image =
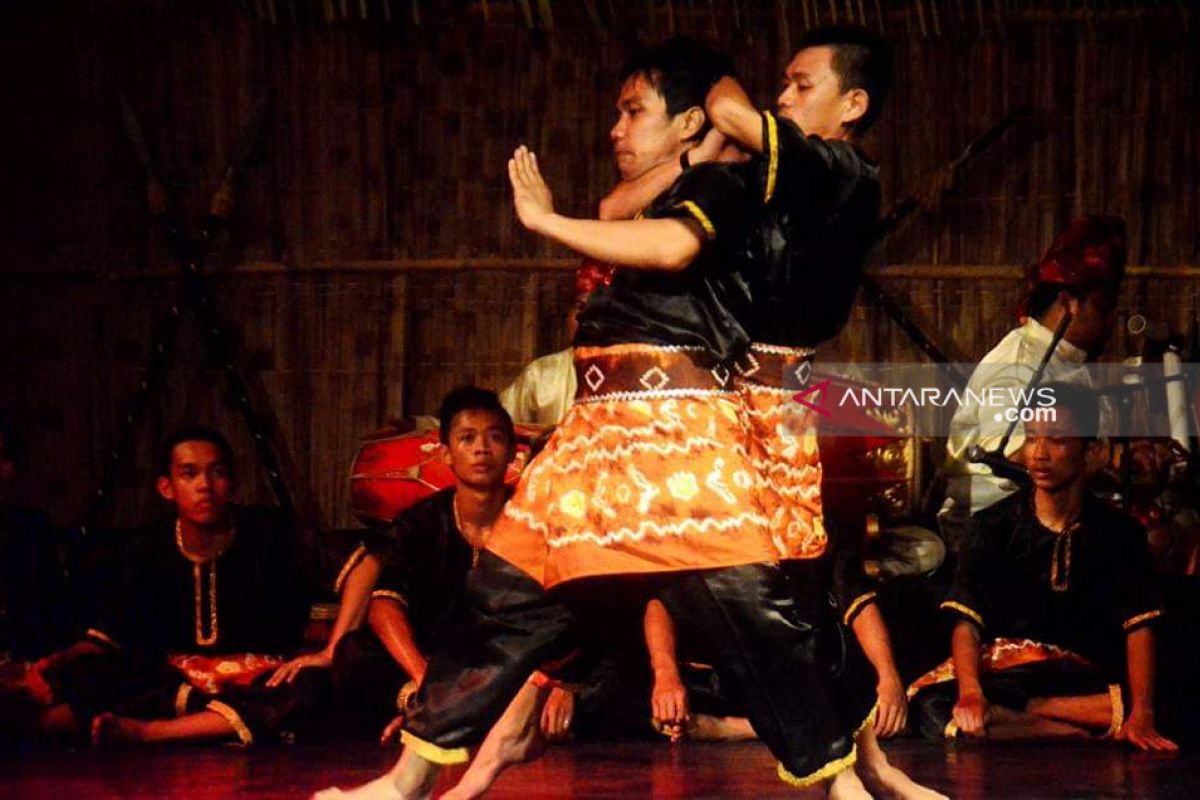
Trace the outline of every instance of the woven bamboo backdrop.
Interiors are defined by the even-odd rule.
[[[125,94],[181,215],[197,228],[244,122],[268,92],[272,108],[237,194],[238,207],[212,261],[224,318],[236,330],[257,405],[271,416],[292,488],[317,524],[347,525],[345,474],[358,436],[399,413],[430,413],[444,390],[466,380],[499,388],[530,358],[564,345],[560,324],[569,293],[568,254],[521,232],[512,220],[503,161],[517,142],[537,148],[562,210],[586,216],[615,179],[606,144],[617,73],[628,44],[677,32],[716,37],[736,60],[754,96],[769,104],[791,45],[809,25],[853,18],[884,30],[897,48],[897,83],[889,106],[865,145],[881,162],[888,202],[922,188],[973,139],[1017,108],[1032,112],[955,180],[937,207],[902,228],[875,257],[886,284],[955,358],[977,358],[1010,325],[1020,265],[1035,257],[1069,218],[1085,211],[1117,212],[1129,220],[1131,261],[1158,270],[1130,281],[1125,305],[1188,330],[1195,311],[1200,135],[1193,118],[1200,96],[1199,17],[1188,3],[878,2],[476,2],[97,2],[8,5],[3,31],[6,172],[0,173],[8,231],[0,246],[0,411],[22,430],[28,456],[22,484],[63,522],[76,520],[142,371],[155,322],[174,296],[174,268],[146,210],[144,175],[123,130],[116,97]],[[133,522],[148,504],[149,444],[182,417],[204,417],[229,431],[239,449],[246,499],[267,500],[241,420],[229,408],[195,331],[185,325],[176,369],[139,434],[138,458],[124,467],[116,521]],[[916,352],[876,310],[861,304],[829,356],[862,360],[919,358]]]

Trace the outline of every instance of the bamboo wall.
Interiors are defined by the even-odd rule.
[[[403,3],[382,23],[382,4],[367,3],[364,21],[338,3],[324,4],[93,2],[20,6],[6,11],[0,66],[12,77],[0,90],[11,119],[0,130],[8,164],[0,177],[7,230],[0,248],[0,411],[21,427],[29,455],[23,483],[31,498],[64,522],[76,520],[139,380],[155,324],[175,294],[172,264],[146,210],[144,176],[123,130],[116,97],[124,92],[182,217],[197,227],[245,121],[264,92],[273,106],[237,193],[238,209],[212,260],[223,316],[237,333],[257,405],[272,418],[293,490],[322,527],[347,525],[345,472],[358,436],[400,413],[431,413],[444,390],[467,380],[500,388],[528,359],[564,345],[559,327],[569,291],[568,255],[518,230],[507,197],[503,160],[519,141],[538,148],[562,210],[586,215],[615,178],[606,152],[614,87],[625,44],[673,32],[718,33],[756,97],[769,101],[791,42],[810,24],[856,3],[535,3],[531,29],[518,3],[465,4],[444,12],[427,2],[418,27]],[[1036,257],[1063,223],[1084,210],[1119,213],[1129,220],[1132,261],[1158,270],[1130,281],[1124,305],[1187,331],[1195,314],[1200,143],[1192,112],[1200,95],[1196,19],[1184,4],[1104,4],[1109,14],[1083,14],[1081,4],[1003,3],[979,17],[961,3],[880,4],[884,28],[897,47],[897,89],[867,147],[880,158],[888,201],[914,192],[988,126],[1020,107],[1033,112],[957,178],[936,207],[897,232],[876,257],[886,285],[956,359],[979,357],[1010,325],[1020,265]],[[241,453],[246,499],[268,500],[244,427],[229,409],[193,324],[180,338],[181,359],[139,433],[138,458],[124,467],[116,521],[129,524],[146,509],[150,443],[184,416],[209,419],[230,432]],[[912,360],[919,355],[876,310],[861,304],[828,358]],[[598,29],[585,12],[597,5],[604,20]]]

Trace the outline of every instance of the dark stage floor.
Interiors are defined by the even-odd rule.
[[[233,748],[163,748],[152,751],[41,751],[4,755],[0,763],[0,797],[81,799],[94,797],[301,798],[330,782],[345,786],[376,776],[395,756],[392,748],[338,744],[240,750]],[[1200,798],[1200,747],[1177,755],[1140,754],[1113,744],[1073,744],[961,745],[944,749],[913,740],[890,745],[893,760],[927,783],[956,798]],[[552,748],[541,761],[512,770],[501,777],[489,798],[516,800],[536,798],[763,798],[813,796],[794,792],[774,778],[774,762],[760,745],[617,743]]]

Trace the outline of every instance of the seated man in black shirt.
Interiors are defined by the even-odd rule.
[[[973,516],[952,592],[941,607],[954,617],[951,660],[920,679],[912,686],[920,711],[922,732],[931,737],[963,734],[996,738],[1102,735],[1126,741],[1142,749],[1175,750],[1176,745],[1156,730],[1154,707],[1155,641],[1152,623],[1163,614],[1151,574],[1145,530],[1139,524],[1084,491],[1085,462],[1099,427],[1097,397],[1086,389],[1066,383],[1051,383],[1053,420],[1027,421],[1024,455],[1033,483],[1032,494],[1021,492]]]
[[[506,468],[514,456],[515,436],[512,420],[492,391],[464,386],[447,394],[438,413],[445,462],[457,479],[456,487],[438,492],[399,515],[387,540],[357,549],[340,572],[353,575],[361,561],[374,560],[382,566],[373,590],[367,615],[368,627],[346,635],[337,646],[333,663],[339,708],[355,713],[350,727],[377,731],[400,710],[401,718],[408,699],[424,677],[429,651],[443,619],[462,594],[466,580],[492,524],[511,492],[504,484]]]
[[[235,506],[231,501],[234,484],[232,452],[224,436],[209,428],[195,426],[183,429],[166,441],[160,460],[157,492],[174,506],[173,515],[149,523],[123,550],[98,600],[92,624],[84,640],[39,661],[28,678],[33,692],[46,706],[37,723],[43,731],[90,732],[95,743],[236,738],[246,745],[266,735],[287,738],[313,716],[323,697],[321,687],[306,680],[275,689],[264,686],[271,674],[301,643],[313,596],[309,552],[293,526],[269,509]]]

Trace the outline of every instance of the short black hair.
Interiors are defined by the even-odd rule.
[[[444,444],[448,444],[452,424],[456,416],[465,411],[484,411],[497,414],[501,419],[505,431],[510,443],[515,443],[515,430],[513,421],[509,413],[502,405],[497,394],[490,390],[468,385],[453,389],[443,398],[438,412],[439,422],[439,439]]]
[[[873,125],[881,113],[893,82],[893,54],[891,46],[880,36],[861,26],[847,25],[831,25],[811,29],[801,39],[796,52],[812,47],[827,46],[833,50],[832,68],[839,78],[839,89],[844,93],[854,89],[863,89],[869,97],[868,108],[861,118],[852,123],[853,129],[860,135]]]
[[[1098,396],[1094,390],[1076,383],[1055,381],[1040,385],[1039,390],[1048,390],[1053,393],[1054,404],[1046,407],[1058,410],[1065,409],[1070,413],[1079,438],[1086,440],[1093,440],[1099,437],[1100,415]]]
[[[175,447],[183,443],[193,441],[200,441],[209,443],[215,446],[231,471],[233,467],[233,450],[227,439],[217,429],[201,424],[186,424],[177,428],[163,443],[159,450],[157,467],[159,476],[169,477]]]
[[[644,77],[664,99],[667,113],[673,116],[681,113],[694,106],[704,108],[708,92],[721,77],[735,74],[731,61],[717,48],[694,39],[680,36],[668,39],[652,47],[638,47],[626,62],[620,73],[621,85],[636,75]],[[701,138],[711,126],[707,121],[694,138]]]

